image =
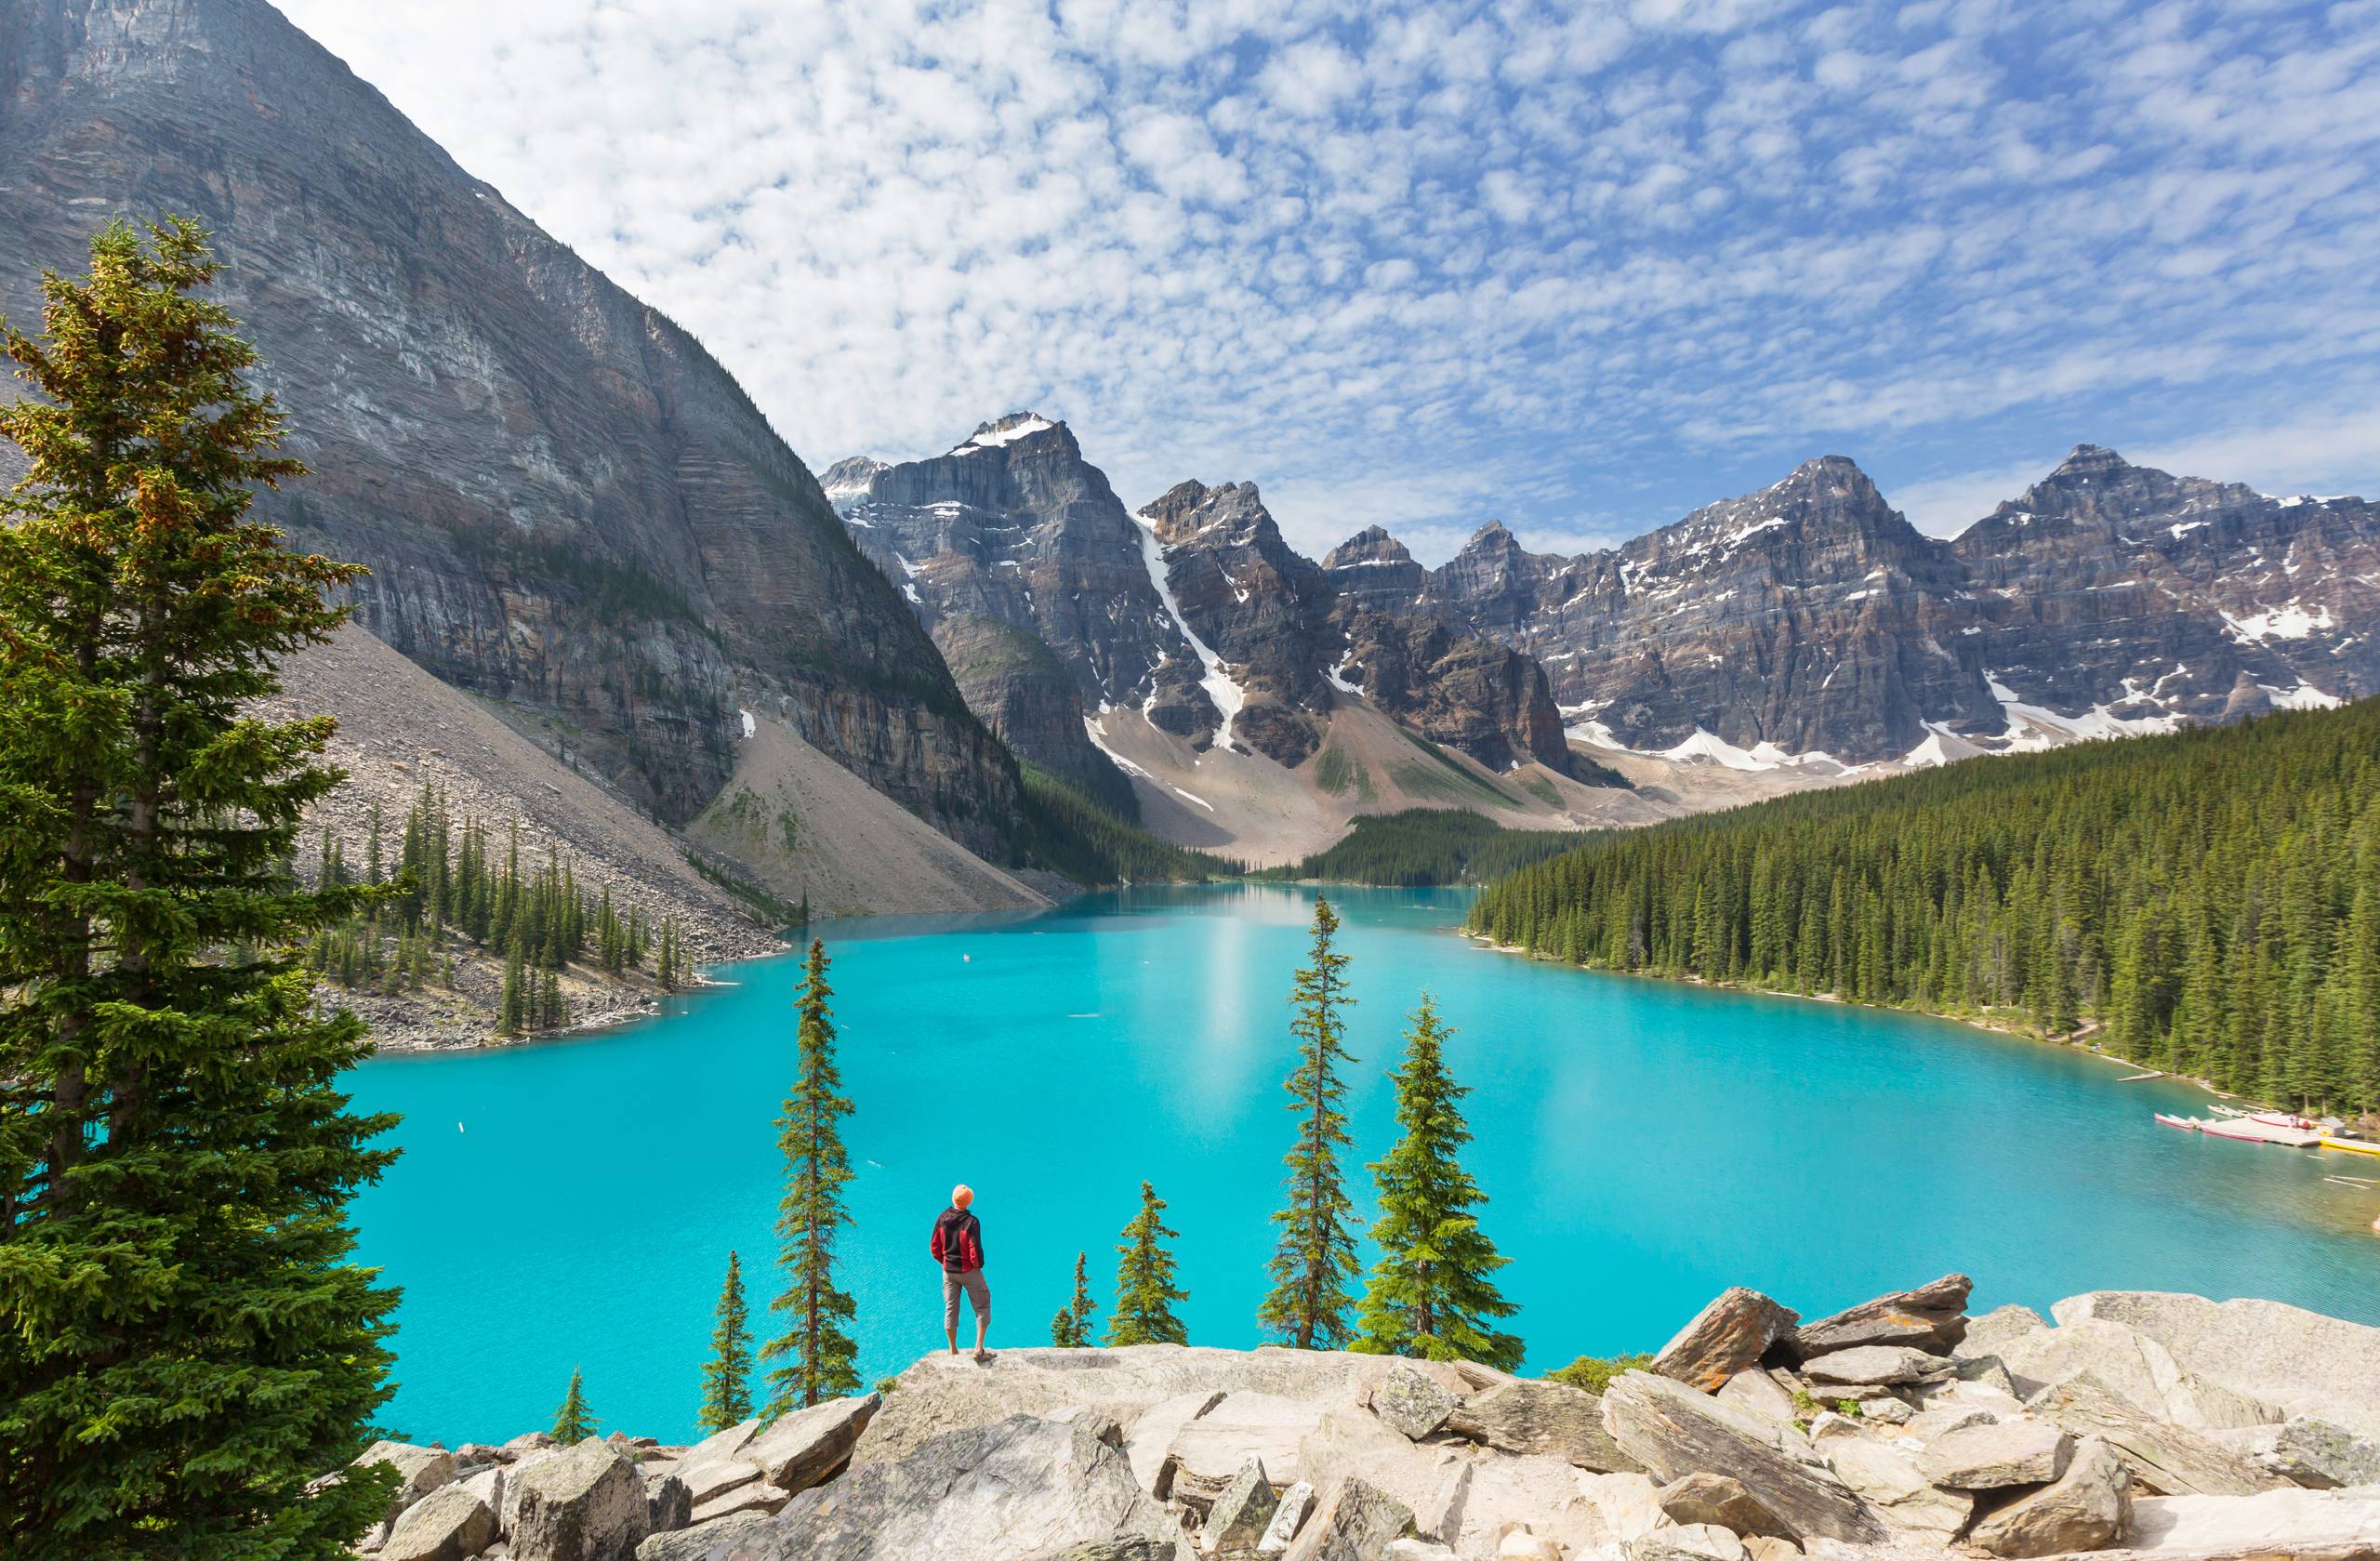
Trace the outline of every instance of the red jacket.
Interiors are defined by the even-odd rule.
[[[935,1222],[931,1241],[931,1254],[948,1273],[962,1273],[980,1269],[985,1264],[980,1224],[972,1212],[952,1208],[945,1210]]]

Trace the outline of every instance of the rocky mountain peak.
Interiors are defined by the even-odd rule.
[[[2134,469],[2115,451],[2105,446],[2085,443],[2077,444],[2052,472],[2048,480],[2108,473]]]
[[[1029,440],[1035,444],[1057,444],[1078,459],[1081,453],[1065,423],[1047,418],[1030,411],[1015,411],[978,425],[970,437],[945,453],[951,456],[962,456],[999,449]]]
[[[890,470],[889,463],[867,456],[850,456],[833,463],[820,474],[821,486],[828,499],[839,507],[851,500],[864,497],[869,494],[878,474]]]
[[[1413,562],[1409,550],[1383,527],[1375,524],[1363,529],[1327,553],[1322,562],[1324,568],[1332,570],[1360,564],[1381,565]]]
[[[1179,483],[1136,512],[1148,522],[1160,539],[1172,546],[1202,536],[1219,543],[1278,542],[1277,528],[1262,502],[1257,485],[1253,482],[1233,483],[1211,488],[1193,479]]]

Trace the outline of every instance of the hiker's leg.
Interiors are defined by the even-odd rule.
[[[957,1355],[957,1331],[962,1285],[959,1277],[945,1271],[944,1278],[945,1320],[948,1353]]]
[[[987,1282],[979,1269],[970,1275],[969,1294],[975,1314],[976,1327],[975,1351],[979,1356],[984,1354],[990,1312],[990,1295]]]

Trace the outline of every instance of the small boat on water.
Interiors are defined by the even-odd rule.
[[[2380,1143],[2366,1140],[2347,1138],[2325,1132],[2319,1140],[2320,1146],[2324,1148],[2371,1156],[2380,1157]]]
[[[2161,1113],[2157,1113],[2153,1115],[2158,1123],[2164,1126],[2193,1131],[2201,1131],[2202,1126],[2200,1119]]]

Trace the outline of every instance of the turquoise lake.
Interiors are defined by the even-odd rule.
[[[1752,1284],[1811,1316],[1958,1268],[1976,1277],[1977,1308],[2119,1287],[2269,1297],[2380,1324],[2380,1161],[2206,1140],[2152,1125],[2152,1109],[2204,1110],[2205,1095],[2079,1052],[1901,1014],[1581,972],[1488,951],[1455,934],[1466,897],[1454,892],[1337,890],[1354,981],[1352,1124],[1362,1159],[1378,1158],[1392,1132],[1388,1080],[1405,1015],[1426,986],[1458,1032],[1448,1054],[1471,1094],[1472,1157],[1532,1369],[1658,1344],[1721,1287]],[[993,1347],[1043,1344],[1082,1249],[1104,1308],[1118,1236],[1147,1177],[1171,1207],[1194,1343],[1252,1345],[1290,1118],[1280,1081],[1291,1065],[1285,999],[1303,952],[1314,892],[1277,885],[1102,895],[1032,918],[864,921],[826,930],[854,1168],[843,1258],[870,1382],[943,1345],[929,1227],[956,1180],[977,1188],[994,1296]],[[402,1160],[357,1206],[364,1257],[402,1288],[397,1395],[381,1420],[417,1439],[496,1440],[549,1424],[574,1365],[604,1427],[674,1440],[691,1436],[714,1303],[730,1248],[739,1250],[765,1338],[781,1171],[772,1123],[793,1069],[794,957],[721,968],[729,986],[676,998],[657,1019],[549,1045],[367,1063],[352,1078],[361,1107],[403,1111]]]

